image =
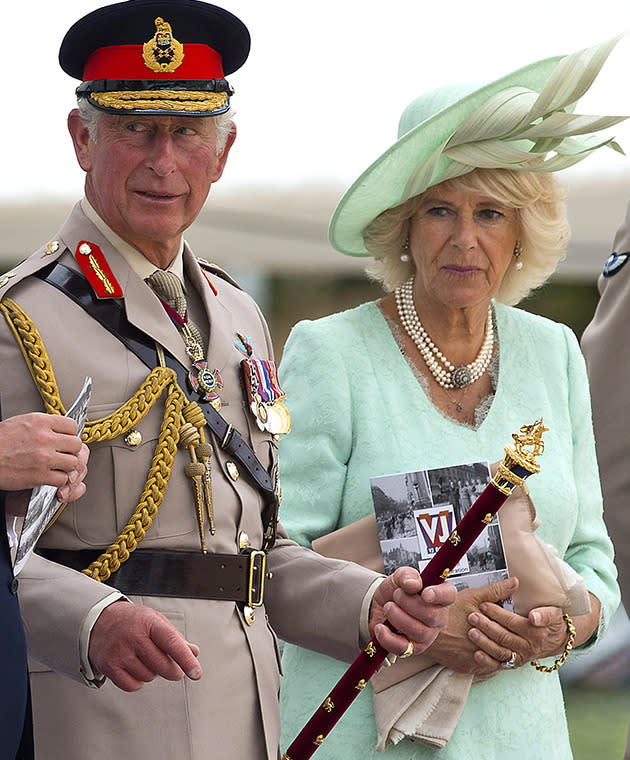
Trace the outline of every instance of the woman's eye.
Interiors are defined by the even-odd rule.
[[[497,220],[503,218],[504,216],[503,212],[495,209],[483,209],[481,213],[482,218],[489,220]]]
[[[428,208],[427,213],[431,216],[435,216],[440,217],[445,215],[448,213],[448,209],[446,207],[436,206]]]

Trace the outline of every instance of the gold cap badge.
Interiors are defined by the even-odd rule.
[[[155,20],[156,31],[154,37],[143,44],[143,59],[147,67],[154,72],[174,72],[181,64],[184,57],[183,45],[172,36],[171,25],[158,16]]]

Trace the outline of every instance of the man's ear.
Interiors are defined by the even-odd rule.
[[[69,113],[67,124],[72,139],[75,152],[78,162],[82,169],[87,172],[91,169],[92,165],[91,153],[92,141],[89,135],[89,131],[82,118],[78,109],[74,109]]]
[[[217,158],[217,162],[215,166],[215,170],[213,175],[212,182],[216,182],[222,176],[229,152],[236,138],[236,126],[234,122],[231,122],[229,133],[227,137],[222,151]]]

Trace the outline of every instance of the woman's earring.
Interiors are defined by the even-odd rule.
[[[522,270],[523,266],[523,262],[520,259],[522,252],[522,246],[520,241],[516,241],[514,249],[513,254],[516,260],[515,265],[515,269],[518,271]]]
[[[402,252],[399,259],[403,262],[408,262],[410,257],[409,256],[407,252],[409,249],[409,238],[407,237],[403,243],[402,245],[402,249],[403,253]]]

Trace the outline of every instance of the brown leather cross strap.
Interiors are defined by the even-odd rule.
[[[123,304],[114,299],[99,300],[94,294],[86,278],[80,273],[58,262],[53,262],[34,274],[40,279],[52,285],[70,298],[120,341],[148,367],[152,369],[159,364],[155,343],[152,338],[128,321]],[[237,430],[218,413],[211,404],[191,394],[187,384],[187,369],[174,357],[164,350],[165,364],[176,372],[181,389],[191,401],[195,401],[203,411],[205,419],[221,448],[225,450],[241,464],[263,496],[265,503],[265,508],[262,515],[264,534],[263,550],[267,550],[275,543],[278,503],[275,482]]]
[[[251,607],[260,606],[263,598],[266,560],[263,550],[247,550],[239,554],[228,554],[138,549],[133,552],[133,560],[124,564],[104,582],[127,595],[194,598],[240,602]],[[83,549],[78,551],[37,548],[37,553],[49,560],[80,571],[97,558],[98,552]]]

